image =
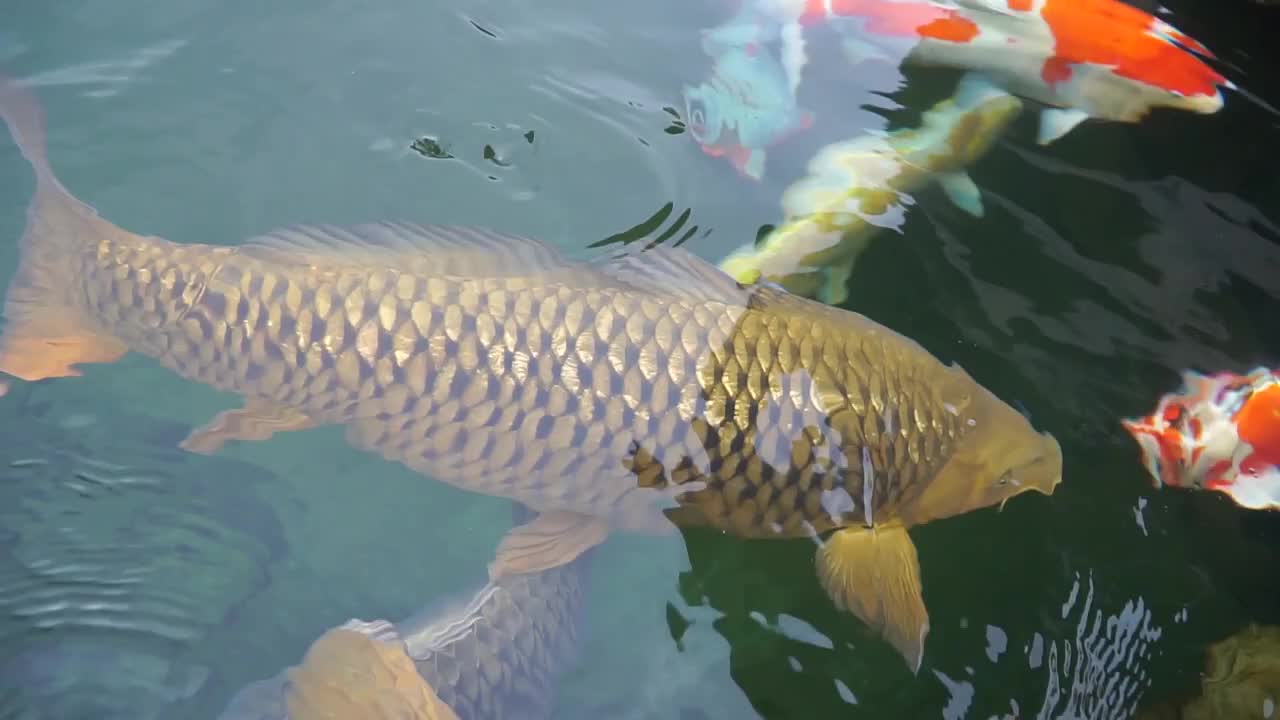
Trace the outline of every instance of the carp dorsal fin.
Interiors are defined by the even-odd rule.
[[[565,257],[556,247],[539,240],[478,227],[431,225],[395,222],[378,222],[348,226],[324,225],[297,225],[285,227],[251,239],[239,248],[243,254],[266,261],[291,265],[361,267],[401,270],[415,274],[500,277],[513,276],[520,277],[567,270],[583,263]]]
[[[635,242],[635,249],[627,248],[620,252],[599,258],[592,262],[593,267],[616,281],[645,290],[701,301],[715,301],[744,306],[751,295],[750,291],[723,270],[689,251],[679,247],[660,245],[645,246]]]

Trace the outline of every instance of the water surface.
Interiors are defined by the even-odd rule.
[[[1228,94],[1226,109],[1212,117],[1160,112],[1139,125],[1088,123],[1048,148],[1036,147],[1030,110],[971,173],[984,190],[986,217],[974,220],[933,191],[921,192],[900,233],[887,233],[858,264],[847,305],[917,340],[1026,411],[1063,443],[1066,479],[1052,498],[1025,494],[1009,504],[915,530],[932,627],[922,672],[912,677],[889,647],[829,602],[815,580],[811,542],[748,542],[706,531],[683,532],[683,543],[617,536],[603,547],[592,576],[584,660],[562,683],[559,717],[1127,717],[1138,702],[1196,684],[1203,647],[1252,622],[1279,623],[1276,519],[1236,508],[1223,496],[1154,490],[1117,418],[1147,412],[1185,368],[1239,371],[1277,361],[1280,253],[1277,116],[1242,95]],[[765,182],[749,183],[673,127],[681,86],[707,74],[697,32],[724,19],[722,3],[437,2],[217,4],[183,0],[23,4],[0,31],[0,64],[33,84],[47,111],[52,162],[67,187],[119,226],[180,241],[229,244],[292,222],[352,223],[385,218],[488,226],[542,238],[575,252],[672,207],[659,223],[699,227],[685,246],[713,262],[778,218],[778,196],[823,143],[903,123],[950,92],[954,74],[916,70],[851,73],[823,65],[802,93],[821,124],[772,153]],[[18,389],[0,402],[6,438],[3,526],[0,717],[215,717],[238,688],[295,662],[315,636],[351,617],[398,617],[474,585],[511,517],[505,501],[463,493],[345,447],[336,428],[293,433],[197,459],[172,448],[185,429],[236,403],[134,356],[73,379]],[[1280,101],[1268,69],[1280,58],[1262,28],[1277,12],[1248,5],[1176,2],[1170,20],[1220,53],[1232,79],[1262,100]],[[0,237],[18,238],[33,181],[7,141],[0,150]],[[147,579],[105,615],[97,602],[105,580],[133,572]],[[103,481],[76,489],[76,468],[88,461]],[[15,246],[0,242],[0,278],[13,274]],[[49,580],[49,567],[72,573],[75,581]]]

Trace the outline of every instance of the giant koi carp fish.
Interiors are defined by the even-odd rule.
[[[1260,366],[1244,375],[1227,372],[1205,375],[1188,370],[1182,374],[1183,387],[1162,397],[1154,411],[1145,416],[1122,420],[1122,424],[1140,446],[1143,462],[1156,487],[1165,486],[1222,492],[1242,507],[1253,509],[1280,509],[1280,378],[1275,371]]]
[[[786,220],[756,244],[747,244],[727,255],[718,266],[741,282],[753,283],[761,280],[782,285],[787,291],[839,305],[847,298],[847,285],[856,261],[880,231],[901,226],[912,194],[936,182],[956,207],[977,218],[984,214],[981,192],[966,169],[983,156],[1022,110],[1022,100],[991,86],[966,77],[956,95],[925,112],[920,126],[872,134],[824,146],[809,163],[807,175],[785,190],[781,202]]]
[[[544,242],[489,230],[396,223],[287,227],[234,246],[182,244],[128,232],[104,220],[60,185],[47,158],[40,108],[20,85],[0,84],[0,112],[36,176],[16,273],[9,284],[0,343],[0,372],[30,381],[76,375],[78,363],[105,363],[137,351],[183,377],[241,396],[244,404],[193,430],[183,447],[209,453],[231,440],[264,440],[274,433],[328,425],[344,426],[350,443],[465,490],[516,500],[539,514],[504,537],[489,571],[493,579],[563,565],[616,530],[671,534],[679,526],[705,525],[746,538],[815,538],[818,576],[833,600],[881,632],[917,671],[928,626],[911,526],[996,505],[1030,490],[1050,495],[1062,480],[1060,445],[955,365],[945,365],[915,342],[858,314],[799,297],[766,284],[744,285],[684,249],[664,246],[573,260]]]
[[[783,60],[795,82],[807,61],[803,29],[824,23],[843,34],[846,54],[852,62],[878,57],[906,64],[942,66],[971,71],[1009,92],[1049,106],[1041,115],[1039,143],[1051,143],[1088,118],[1135,123],[1156,108],[1167,107],[1207,114],[1216,112],[1224,105],[1220,87],[1235,87],[1201,58],[1215,58],[1207,47],[1162,20],[1118,0],[755,0],[744,2],[736,16],[727,23],[704,33],[704,48],[714,53],[736,44],[779,43]]]
[[[565,564],[542,572],[513,575],[489,582],[462,601],[446,607],[430,606],[399,622],[351,620],[322,634],[310,647],[301,662],[269,679],[249,684],[236,694],[218,720],[480,720],[486,718],[520,718],[538,720],[552,717],[556,696],[556,680],[577,660],[590,551]],[[529,513],[518,507],[516,516],[526,520]]]

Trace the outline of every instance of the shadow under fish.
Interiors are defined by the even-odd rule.
[[[489,582],[465,600],[446,610],[432,606],[400,622],[351,620],[326,632],[312,644],[301,663],[270,679],[247,686],[234,697],[219,720],[473,720],[515,717],[537,720],[550,717],[555,706],[557,678],[575,663],[579,652],[585,588],[592,551],[566,564],[537,573],[512,575]],[[531,514],[517,506],[516,522],[526,521]]]
[[[60,405],[28,401],[27,385],[0,401],[5,441],[0,447],[0,625],[0,716],[38,719],[89,718],[115,720],[171,717],[166,710],[200,693],[212,671],[201,650],[232,613],[265,584],[268,567],[284,545],[283,532],[269,506],[255,498],[255,488],[271,480],[270,473],[234,460],[198,457],[139,438],[174,436],[175,425],[109,407],[110,422],[85,416],[59,417]]]

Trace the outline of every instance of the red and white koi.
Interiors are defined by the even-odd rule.
[[[1221,491],[1245,508],[1258,509],[1280,508],[1280,378],[1274,370],[1259,367],[1244,375],[1223,373],[1207,376],[1191,371],[1183,373],[1183,388],[1162,398],[1154,412],[1144,417],[1122,420],[1122,424],[1141,446],[1144,464],[1157,485]]]
[[[775,38],[783,44],[783,56],[803,57],[803,49],[788,48],[788,28],[830,24],[846,37],[846,54],[855,62],[880,54],[908,63],[953,67],[974,71],[1005,91],[1051,106],[1043,112],[1039,134],[1041,145],[1054,141],[1088,118],[1136,123],[1155,107],[1168,107],[1213,114],[1224,105],[1220,88],[1235,86],[1200,58],[1215,57],[1207,47],[1160,19],[1117,0],[760,0],[746,7],[726,25],[704,33],[704,47],[720,47],[750,35],[756,43]],[[789,65],[788,73],[800,71]]]

